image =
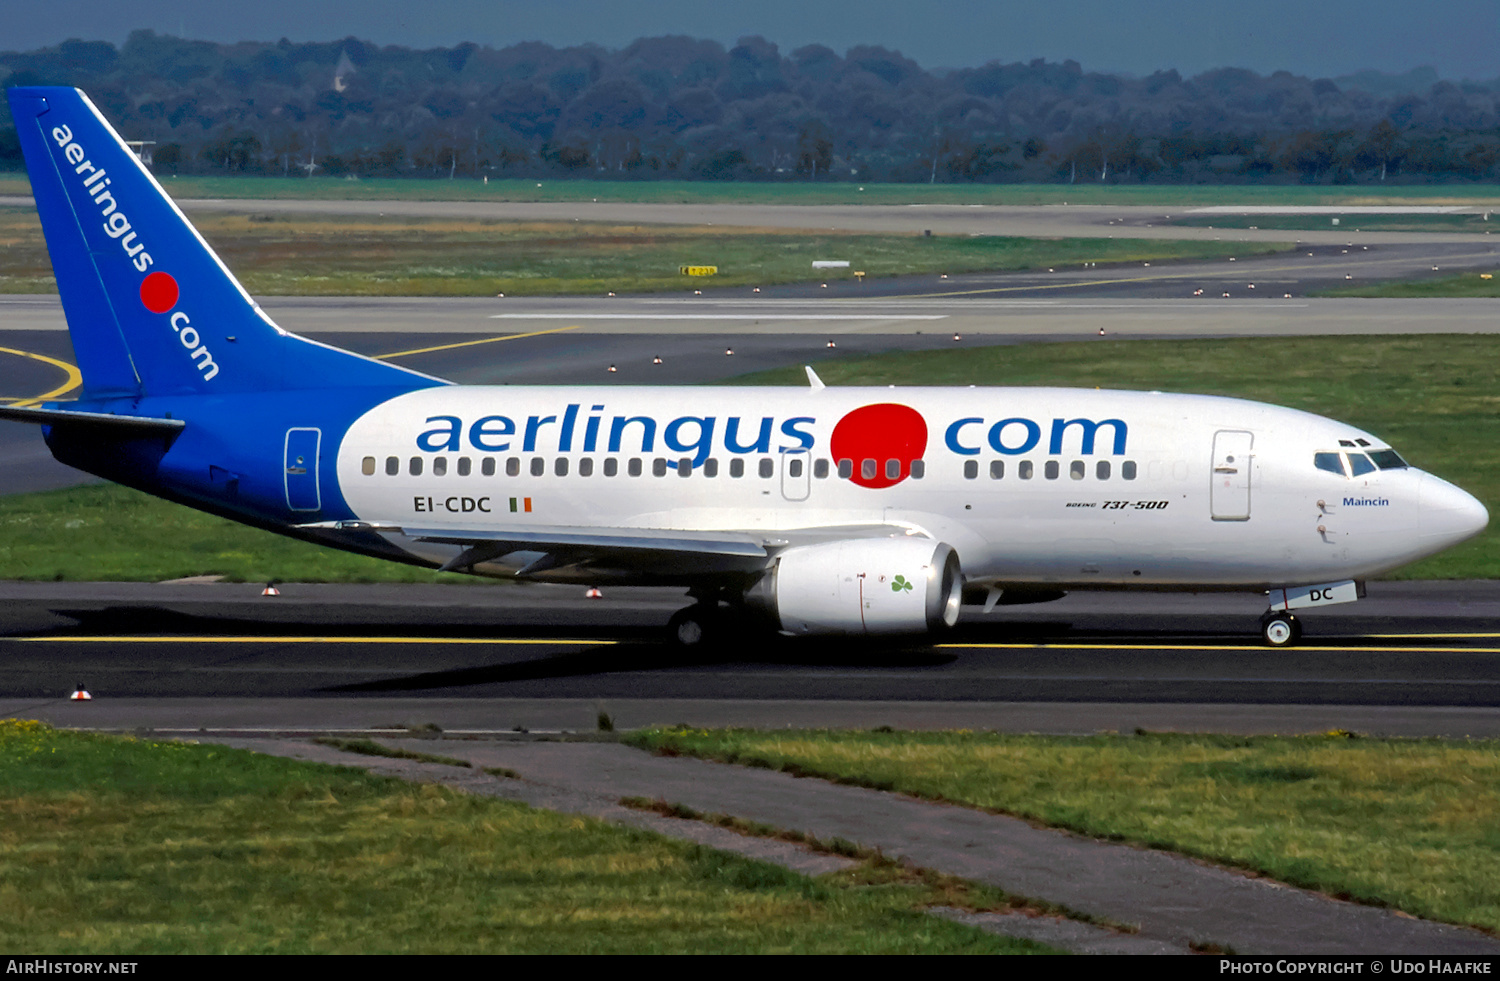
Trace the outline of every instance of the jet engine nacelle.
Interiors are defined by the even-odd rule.
[[[930,539],[906,537],[840,541],[790,548],[779,554],[772,569],[746,596],[747,604],[770,616],[784,632],[799,635],[836,634],[919,634],[955,625],[959,614],[963,583],[958,557],[951,546]]]

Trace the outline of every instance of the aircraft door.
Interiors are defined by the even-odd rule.
[[[286,434],[284,457],[284,480],[287,504],[290,509],[296,511],[316,511],[320,509],[319,470],[319,455],[322,430],[315,428],[292,428]]]
[[[1218,431],[1214,438],[1211,492],[1211,511],[1213,520],[1234,521],[1249,521],[1251,502],[1253,433],[1241,431]]]
[[[781,456],[781,487],[784,499],[791,501],[804,501],[810,496],[811,476],[810,470],[812,463],[809,451],[804,447],[790,450],[783,450]]]

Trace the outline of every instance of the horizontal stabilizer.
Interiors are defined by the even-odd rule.
[[[80,426],[107,429],[125,435],[133,432],[143,435],[171,435],[181,431],[185,425],[184,420],[163,418],[127,416],[105,413],[42,408],[25,408],[9,406],[0,406],[0,419],[51,426]]]

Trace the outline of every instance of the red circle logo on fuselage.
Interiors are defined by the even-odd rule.
[[[892,486],[909,477],[912,461],[923,458],[927,441],[927,426],[920,413],[905,404],[882,403],[864,406],[847,413],[835,426],[830,441],[830,451],[835,460],[851,459],[853,466],[852,483],[875,490]],[[889,460],[898,460],[899,466],[894,477],[887,476]],[[866,476],[866,460],[875,460],[874,476]]]
[[[141,301],[146,308],[153,313],[162,314],[172,309],[176,304],[179,297],[179,288],[175,278],[165,272],[157,271],[147,275],[141,283],[140,292]]]

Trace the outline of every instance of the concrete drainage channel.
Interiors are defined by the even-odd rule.
[[[1228,950],[1243,954],[1500,954],[1500,941],[1480,931],[1421,920],[1394,911],[1350,903],[1169,853],[1100,841],[998,815],[770,771],[646,753],[607,739],[493,733],[490,738],[406,738],[360,732],[388,748],[466,761],[469,767],[405,758],[355,755],[304,734],[198,735],[189,738],[298,759],[364,767],[374,772],[630,825],[817,875],[847,867],[855,860],[775,838],[751,836],[711,823],[656,812],[731,815],[747,823],[791,830],[821,842],[849,841],[914,866],[1035,898],[1042,907],[1075,911],[1092,922],[1030,911],[998,914],[935,908],[933,914],[1078,953],[1181,953]],[[1098,924],[1130,924],[1137,932],[1109,929]],[[671,807],[645,808],[641,802],[670,802]]]

